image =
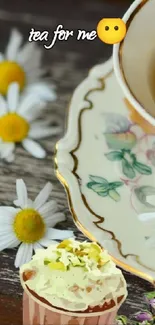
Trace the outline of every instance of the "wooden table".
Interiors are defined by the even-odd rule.
[[[11,27],[18,27],[27,41],[29,32],[32,27],[38,30],[48,30],[51,34],[58,24],[63,24],[65,28],[70,30],[83,29],[90,31],[96,28],[97,22],[104,17],[121,17],[131,2],[130,0],[99,0],[63,0],[60,4],[60,1],[36,0],[15,0],[13,1],[1,0],[0,7],[0,51],[4,49],[7,42]],[[45,118],[50,118],[52,113],[55,123],[62,126],[62,136],[64,132],[64,121],[68,104],[74,88],[85,78],[89,70],[92,66],[105,60],[110,56],[112,50],[111,46],[105,45],[97,39],[90,42],[87,41],[79,42],[72,38],[65,42],[59,42],[50,50],[44,50],[44,65],[48,67],[51,78],[57,87],[58,98],[56,102],[52,104],[47,111]],[[59,139],[55,138],[41,141],[48,153],[46,160],[38,160],[31,157],[19,146],[16,151],[16,159],[14,163],[10,164],[0,162],[0,205],[11,205],[15,197],[15,184],[16,178],[23,178],[28,186],[30,197],[34,198],[37,193],[44,185],[48,181],[52,181],[54,185],[54,190],[53,197],[57,200],[60,210],[65,212],[67,220],[67,225],[69,229],[74,229],[77,238],[84,239],[84,237],[76,228],[69,212],[66,197],[64,190],[55,177],[53,159],[55,142]],[[14,261],[16,250],[5,250],[0,253],[0,325],[22,325],[22,289],[19,282],[18,273],[14,266]],[[144,305],[142,298],[143,293],[152,289],[148,283],[130,274],[124,272],[128,284],[129,292],[129,296],[126,302],[122,307],[120,311],[128,316],[133,313],[139,311]],[[66,228],[66,221],[59,226],[60,229]]]

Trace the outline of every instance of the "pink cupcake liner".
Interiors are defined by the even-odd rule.
[[[39,300],[34,297],[28,290],[25,290],[23,297],[23,325],[114,325],[116,324],[115,320],[119,306],[115,307],[109,310],[93,313],[90,316],[90,313],[77,313],[69,312],[53,308],[43,303]]]

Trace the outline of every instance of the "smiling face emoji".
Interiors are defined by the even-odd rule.
[[[122,19],[116,18],[105,18],[107,19],[103,19],[98,23],[97,30],[98,37],[99,37],[101,41],[107,44],[112,44],[112,45],[120,42],[123,40],[126,34],[126,25]]]

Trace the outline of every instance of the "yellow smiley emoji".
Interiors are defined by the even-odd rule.
[[[97,32],[99,39],[103,42],[107,44],[115,44],[121,42],[124,38],[126,34],[126,25],[122,19],[118,18],[105,18],[100,21],[97,26]]]

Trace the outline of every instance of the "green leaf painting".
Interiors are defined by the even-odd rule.
[[[105,184],[108,184],[108,181],[105,179],[101,177],[95,176],[89,175],[91,176],[89,176],[92,181],[98,183],[107,185]]]
[[[122,168],[123,174],[130,179],[136,178],[135,177],[137,172],[138,173],[142,175],[151,175],[152,173],[152,168],[138,161],[136,155],[131,152],[131,150],[123,149],[118,151],[114,151],[105,154],[106,158],[111,161],[120,161]]]
[[[155,204],[153,205],[147,202],[147,196],[151,196],[154,195],[155,197],[155,187],[149,186],[143,186],[139,187],[136,187],[134,191],[136,196],[140,202],[144,205],[149,208],[154,208],[155,206]]]
[[[111,190],[115,189],[121,186],[122,186],[122,182],[117,181],[117,182],[110,183],[110,186]]]
[[[133,165],[134,169],[135,168],[137,172],[144,175],[148,175],[152,174],[151,169],[150,167],[141,163],[137,161],[135,161]]]
[[[132,166],[126,159],[122,159],[122,166],[123,174],[127,176],[128,178],[133,179],[136,175],[136,174],[133,167]]]
[[[109,194],[108,192],[109,197],[113,199],[114,201],[118,202],[120,200],[120,196],[118,192],[115,190],[109,190]]]
[[[118,161],[122,160],[123,157],[122,152],[117,151],[113,151],[107,154],[104,155],[106,156],[108,160],[113,161]]]
[[[108,197],[117,202],[120,200],[120,194],[115,190],[124,185],[124,183],[122,182],[116,181],[118,182],[109,182],[104,178],[96,176],[89,175],[90,182],[87,183],[87,188],[91,189],[92,190],[98,195],[102,197]]]

